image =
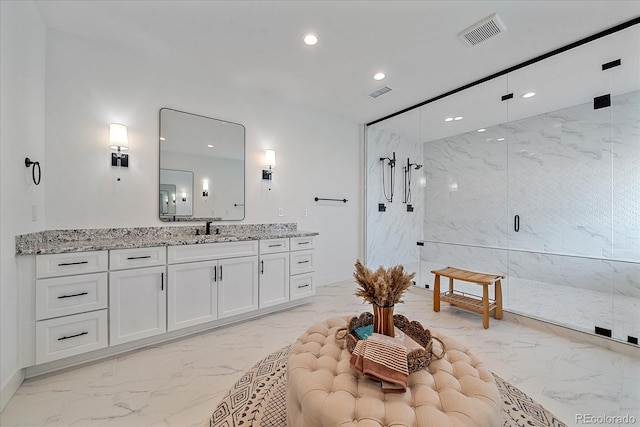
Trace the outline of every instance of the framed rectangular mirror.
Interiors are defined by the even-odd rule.
[[[245,215],[245,129],[243,125],[167,108],[162,108],[159,115],[160,128],[159,137],[160,157],[159,172],[159,216],[162,221],[206,220],[223,221],[243,220]]]

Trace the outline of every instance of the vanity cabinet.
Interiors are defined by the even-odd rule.
[[[110,254],[111,262],[109,276],[109,331],[110,345],[116,345],[161,334],[166,332],[166,295],[165,274],[166,252],[165,246],[151,248],[112,250]]]
[[[290,300],[305,298],[316,294],[313,280],[313,273],[315,270],[315,239],[312,237],[296,237],[290,239],[290,278],[289,282],[290,290]]]
[[[257,260],[258,248],[258,241],[244,241],[168,247],[168,297],[167,301],[168,313],[168,327],[170,331],[256,310],[258,306]]]
[[[289,238],[283,238],[279,239],[260,240],[260,263],[259,286],[259,304],[260,308],[272,306],[288,302],[290,299],[289,274]]]
[[[304,298],[314,294],[314,239],[310,237],[291,238],[286,237],[262,239],[174,245],[26,256],[18,260],[21,289],[20,302],[21,364],[30,375],[43,373],[187,335],[233,322],[245,320],[302,304]]]
[[[35,304],[35,363],[39,364],[107,347],[108,343],[107,304],[107,250],[83,253],[44,255],[36,255]]]

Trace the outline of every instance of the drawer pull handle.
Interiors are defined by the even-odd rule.
[[[59,297],[56,298],[60,299],[76,297],[84,295],[88,295],[88,292],[82,292],[80,293],[68,295],[57,296]]]
[[[89,334],[88,333],[87,331],[76,334],[68,336],[64,336],[60,338],[58,338],[59,341],[73,338],[85,335]]]
[[[224,280],[223,279],[223,267],[221,264],[220,269],[220,281]]]
[[[261,274],[264,274],[264,260],[261,260]]]
[[[296,244],[300,245],[304,245],[312,243],[310,241],[306,241],[304,242],[299,242]]]
[[[282,247],[282,244],[271,244],[273,245],[269,245],[268,247]]]
[[[302,285],[298,286],[298,289],[308,287],[311,285],[309,284],[304,284],[306,285]]]
[[[310,261],[308,260],[304,260],[306,261],[299,261],[296,263],[300,264],[309,263]]]
[[[131,260],[144,259],[148,259],[152,257],[149,255],[145,256],[141,256],[129,257],[126,259]]]
[[[164,272],[161,272],[161,291],[164,291]]]
[[[59,263],[58,266],[68,266],[75,265],[88,264],[88,261],[79,261],[77,262]]]

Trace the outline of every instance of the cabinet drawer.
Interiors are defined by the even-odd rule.
[[[42,279],[36,279],[36,320],[40,320],[80,313],[107,308],[107,272],[65,277]]]
[[[274,253],[285,252],[289,251],[289,238],[278,238],[280,239],[275,239],[259,240],[259,246],[260,254],[265,254]]]
[[[314,245],[315,241],[314,237],[294,237],[290,239],[290,247],[291,251],[295,251],[304,250],[314,249]]]
[[[110,250],[109,266],[110,270],[118,270],[132,268],[156,266],[166,264],[166,247],[151,247],[147,248]]]
[[[107,251],[95,251],[91,252],[68,253],[62,254],[40,255],[36,256],[36,277],[40,278],[89,273],[101,272],[107,270],[108,261],[108,255]]]
[[[314,270],[314,250],[308,250],[306,251],[298,251],[290,253],[290,271],[291,275],[313,272]]]
[[[258,240],[250,240],[248,241],[217,243],[197,244],[193,245],[171,246],[168,247],[168,264],[187,262],[204,261],[208,260],[240,257],[258,255]]]
[[[290,278],[290,300],[293,300],[310,296],[315,295],[315,290],[313,282],[313,274],[301,274]]]
[[[36,322],[36,364],[44,363],[107,347],[108,343],[107,336],[107,310],[96,311]]]

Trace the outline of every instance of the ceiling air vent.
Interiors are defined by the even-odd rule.
[[[384,86],[379,89],[369,94],[370,97],[375,98],[376,98],[382,95],[391,91],[391,88],[387,87],[388,86]]]
[[[493,14],[467,28],[458,34],[458,37],[469,47],[475,46],[507,30],[506,27],[497,14]]]

